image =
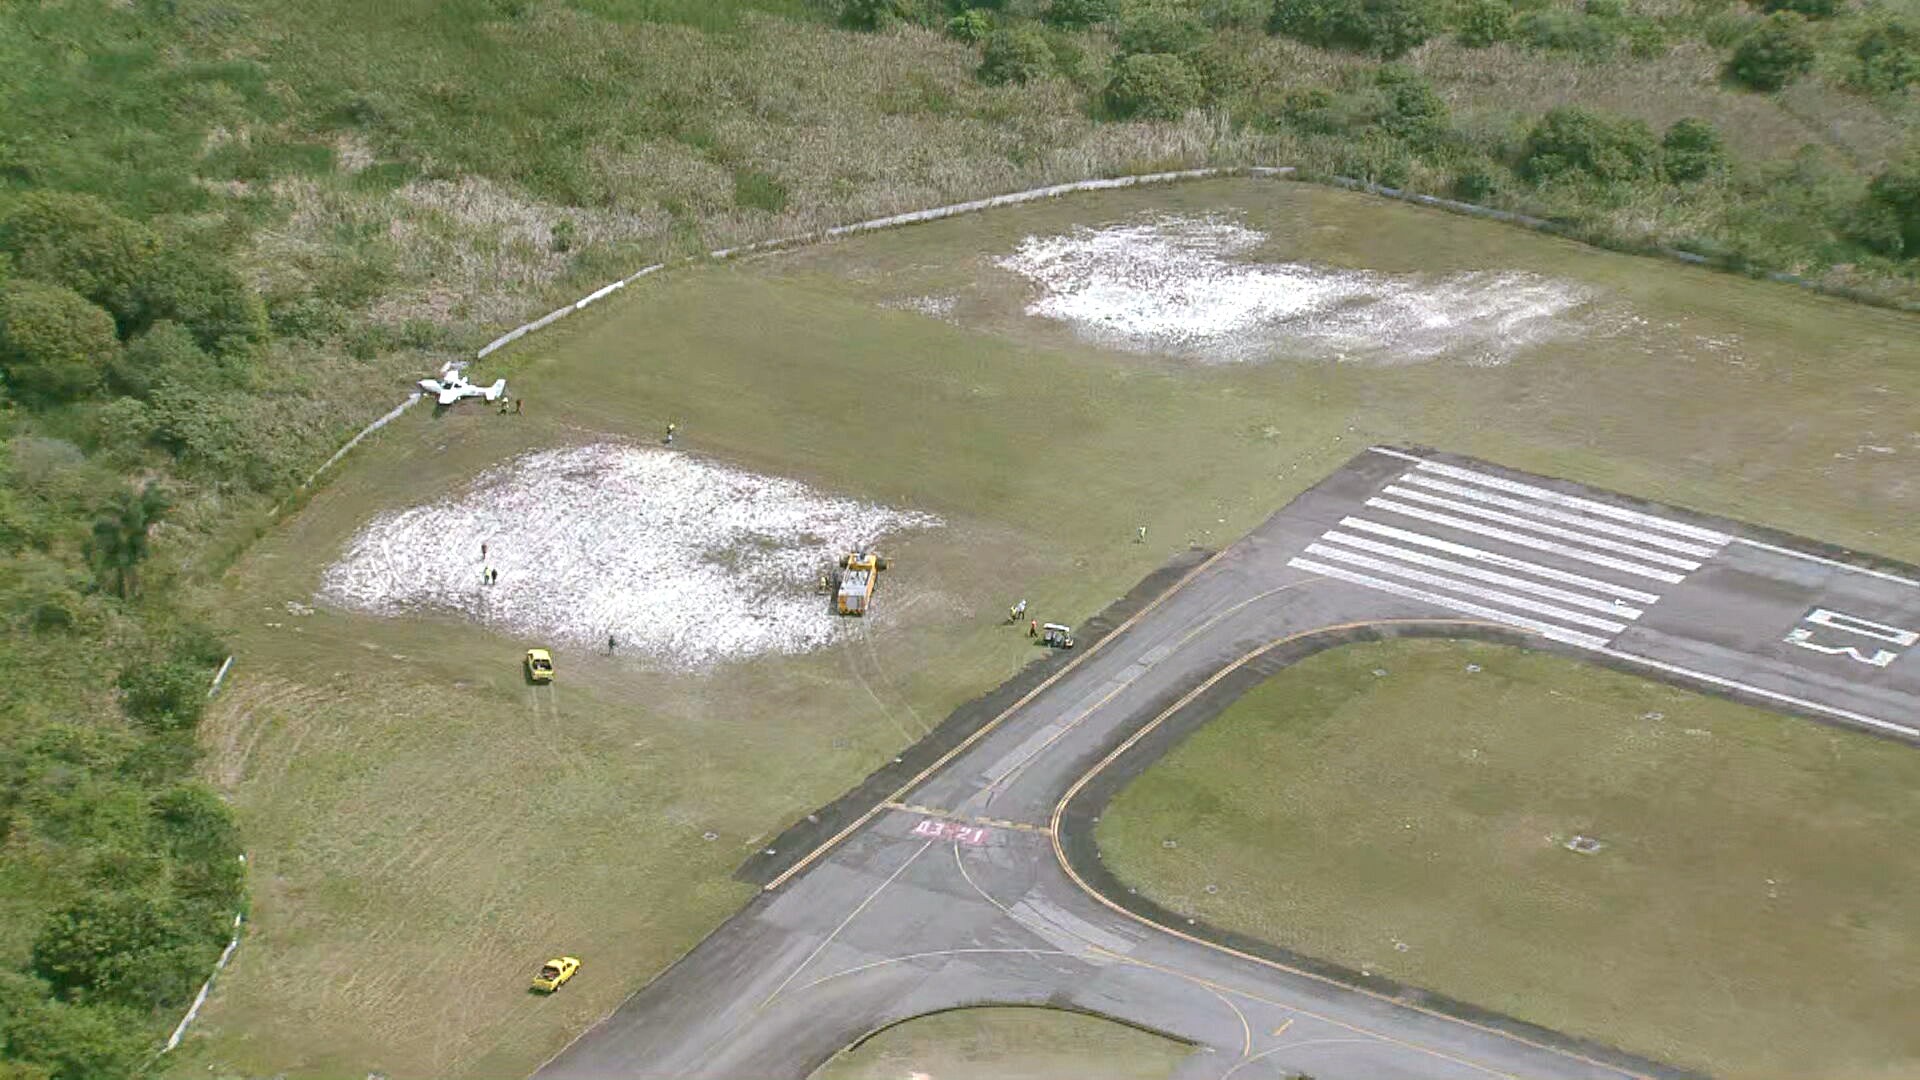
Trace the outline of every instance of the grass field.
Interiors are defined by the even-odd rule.
[[[508,376],[527,413],[416,409],[355,455],[308,506],[246,555],[220,596],[241,659],[204,726],[212,775],[229,790],[253,850],[254,925],[178,1073],[488,1077],[523,1074],[698,940],[749,894],[728,876],[743,857],[1033,656],[1023,638],[996,625],[1014,598],[1069,623],[1090,615],[1186,543],[1225,544],[1372,440],[1418,440],[1914,558],[1920,539],[1892,524],[1920,511],[1910,463],[1920,444],[1902,404],[1920,394],[1912,320],[1349,195],[1278,183],[1230,182],[1075,199],[893,232],[807,251],[662,275],[489,360],[475,376]],[[948,524],[897,547],[873,618],[843,645],[806,655],[679,675],[604,656],[562,654],[553,696],[531,695],[517,674],[522,643],[452,620],[300,612],[351,535],[377,513],[413,507],[526,450],[623,438],[653,442],[668,418],[680,421],[682,450],[885,506],[936,513]],[[1409,367],[1309,359],[1204,367],[1101,348],[1021,313],[1027,284],[993,264],[1034,232],[1227,208],[1270,235],[1260,255],[1411,276],[1520,269],[1590,290],[1585,335],[1486,367],[1449,359]],[[585,956],[581,978],[548,1001],[524,994],[532,968],[556,949]],[[898,306],[917,297],[954,296],[939,319]]]
[[[1048,1080],[1065,1076],[1100,1077],[1116,1080],[1160,1080],[1170,1075],[1188,1051],[1181,1044],[1104,1020],[1073,1013],[1031,1008],[975,1008],[937,1014],[899,1024],[840,1054],[813,1074],[813,1080]]]
[[[1478,643],[1412,641],[1346,647],[1309,659],[1255,689],[1124,789],[1104,813],[1097,834],[1107,867],[1161,904],[1226,928],[1659,1059],[1728,1076],[1906,1076],[1919,1070],[1920,916],[1906,900],[1920,885],[1920,863],[1903,840],[1920,822],[1920,758],[1911,747],[1787,718],[1546,655]],[[1561,845],[1578,833],[1606,843],[1597,855],[1574,854]]]

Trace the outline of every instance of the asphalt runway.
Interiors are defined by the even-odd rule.
[[[1364,634],[1414,632],[1509,639],[1882,736],[1920,741],[1920,572],[1739,525],[1431,451],[1376,448],[1361,454],[1242,539],[1197,567],[928,767],[772,878],[760,897],[535,1074],[548,1080],[625,1077],[803,1078],[841,1048],[893,1022],[944,1009],[981,1004],[1043,1004],[1111,1017],[1194,1044],[1178,1075],[1185,1080],[1274,1078],[1631,1077],[1683,1075],[1669,1067],[1218,933],[1133,902],[1099,870],[1086,830],[1118,775],[1137,770],[1171,744],[1164,734],[1311,650]]]

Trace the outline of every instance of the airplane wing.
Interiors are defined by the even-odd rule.
[[[438,394],[438,404],[443,405],[451,405],[468,395],[469,391],[462,387],[443,387]]]

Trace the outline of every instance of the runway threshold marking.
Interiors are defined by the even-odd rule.
[[[913,777],[882,801],[876,804],[764,886],[762,891],[774,891],[886,809],[886,803],[896,801],[1001,725],[1007,719],[1125,633],[1130,627],[1178,593],[1232,550],[1231,545],[1204,561],[1118,626],[1065,664],[1055,673]]]
[[[1637,1080],[1652,1080],[1627,1068],[1566,1049],[1531,1040],[1514,1033],[1455,1016],[1198,937],[1154,921],[1127,909],[1090,886],[1071,865],[1059,836],[1066,807],[1087,784],[1170,717],[1178,713],[1227,676],[1278,647],[1311,636],[1373,626],[1400,624],[1483,626],[1507,625],[1489,620],[1431,619],[1368,620],[1309,630],[1274,639],[1232,661],[1153,718],[1082,775],[1057,802],[1052,817],[1052,844],[1059,866],[1078,889],[1103,906],[1136,923],[1187,942],[1273,970],[1306,979],[1546,1052]],[[1295,1006],[1269,1001],[1274,1005],[1412,1049],[1496,1075],[1506,1075],[1484,1065],[1317,1014]],[[1199,977],[1090,945],[1091,950],[1198,982]],[[1235,989],[1244,996],[1265,1001],[1269,1000]]]

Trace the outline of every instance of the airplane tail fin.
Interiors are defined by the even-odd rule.
[[[503,378],[498,380],[483,391],[485,399],[490,402],[498,400],[505,391],[507,381]]]

